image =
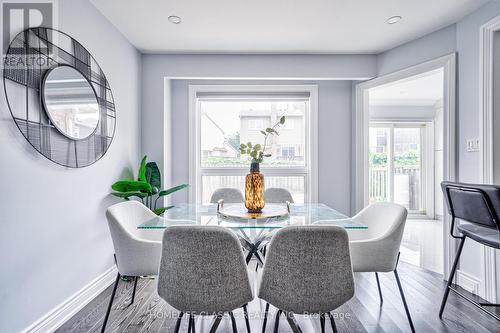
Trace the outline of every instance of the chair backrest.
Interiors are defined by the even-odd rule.
[[[385,202],[376,202],[366,207],[357,214],[352,217],[353,220],[368,226],[368,229],[348,231],[350,241],[372,239],[370,240],[389,238],[395,242],[396,254],[399,250],[399,244],[401,243],[407,216],[407,210],[402,206],[397,204]]]
[[[479,224],[482,226],[500,230],[500,222],[498,216],[500,209],[500,186],[492,185],[481,185],[450,182],[441,182],[441,185],[449,213],[453,216],[462,220],[475,224]]]
[[[158,293],[165,301],[178,310],[201,314],[211,314],[231,311],[244,305],[252,300],[252,292],[247,272],[247,268],[240,243],[232,231],[218,226],[198,226],[171,226],[165,230],[163,238],[163,245],[158,282]]]
[[[240,190],[232,188],[222,188],[215,190],[211,197],[210,202],[211,203],[216,203],[221,199],[223,199],[225,203],[240,203],[244,202],[243,194]]]
[[[354,294],[354,284],[347,233],[343,228],[335,226],[310,226],[289,226],[277,231],[268,247],[259,293],[259,297],[265,300],[279,309],[299,314],[310,313],[326,313],[335,309],[349,300]]]
[[[293,203],[293,198],[291,194],[288,190],[281,188],[268,188],[265,192],[265,201],[269,203],[284,203],[288,202]]]
[[[144,230],[136,228],[138,225],[151,219],[157,216],[140,202],[131,200],[122,202],[109,207],[106,212],[106,215],[114,247],[118,269],[120,273],[126,275],[133,271],[151,271],[151,269],[142,269],[151,265],[146,265],[146,259],[142,258],[138,258],[137,246],[138,242],[145,241],[147,242],[153,240],[150,234],[151,230]],[[157,235],[162,235],[155,230]],[[158,264],[156,262],[156,273]],[[144,263],[140,263],[141,259]]]
[[[402,238],[407,217],[407,209],[400,205],[392,203],[382,202],[378,202],[370,205],[365,208],[351,219],[368,226],[368,229],[354,229],[348,231],[349,237],[354,271],[367,272],[386,272],[393,271],[397,265]]]

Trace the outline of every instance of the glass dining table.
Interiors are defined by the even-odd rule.
[[[238,217],[229,217],[219,211],[217,204],[204,205],[188,204],[179,204],[168,210],[163,214],[138,225],[138,229],[164,229],[174,225],[196,224],[201,225],[217,225],[233,230],[238,236],[243,247],[248,251],[246,257],[247,264],[254,256],[260,265],[264,264],[261,256],[265,255],[266,248],[265,246],[272,237],[274,231],[287,226],[299,225],[325,224],[338,226],[348,229],[368,229],[368,227],[321,203],[313,203],[309,204],[291,204],[288,208],[288,213],[282,216],[275,216],[266,218]],[[239,210],[244,211],[244,204],[225,204],[226,209]]]

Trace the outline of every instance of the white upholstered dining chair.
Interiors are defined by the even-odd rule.
[[[414,332],[414,327],[398,274],[397,269],[399,257],[399,251],[402,239],[407,216],[407,209],[397,204],[382,202],[369,205],[351,219],[368,226],[368,229],[360,230],[353,229],[348,231],[350,244],[350,250],[353,269],[354,272],[375,272],[381,305],[383,301],[378,272],[393,272],[395,276],[404,307],[412,332]]]
[[[115,252],[115,262],[118,268],[118,272],[103,324],[101,332],[104,332],[106,327],[113,301],[121,276],[134,277],[134,286],[131,301],[131,305],[134,301],[138,278],[142,276],[149,276],[158,274],[162,246],[161,239],[162,233],[155,230],[146,230],[137,228],[138,225],[151,219],[157,217],[154,213],[140,202],[136,201],[127,201],[113,205],[107,209],[106,214]]]

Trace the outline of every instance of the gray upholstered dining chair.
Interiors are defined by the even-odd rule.
[[[378,202],[368,206],[351,219],[369,227],[365,230],[349,230],[350,249],[353,268],[354,272],[374,272],[376,279],[381,305],[383,304],[383,298],[380,286],[378,272],[393,272],[395,276],[398,287],[411,330],[414,332],[414,327],[403,290],[401,284],[397,270],[399,258],[399,251],[402,239],[407,216],[407,210],[402,206],[396,204],[384,202]]]
[[[182,226],[171,226],[165,230],[163,238],[163,245],[158,282],[158,294],[169,304],[181,312],[176,324],[175,333],[179,331],[181,320],[184,313],[189,314],[188,333],[194,330],[194,315],[216,315],[215,320],[210,332],[215,332],[224,314],[229,312],[234,332],[236,332],[236,325],[232,310],[243,307],[246,321],[247,331],[250,332],[250,328],[246,304],[253,299],[253,295],[241,246],[235,234],[229,230],[218,226],[192,226],[184,225]]]
[[[136,201],[126,201],[113,205],[107,209],[106,215],[114,247],[115,255],[115,262],[118,269],[118,272],[101,331],[104,332],[105,330],[115,295],[121,276],[134,277],[134,285],[131,300],[131,305],[134,301],[138,278],[142,276],[149,276],[158,274],[161,250],[160,233],[155,231],[149,230],[138,229],[137,225],[156,217],[154,213],[140,202]]]
[[[220,188],[216,190],[215,190],[211,197],[210,202],[211,203],[217,203],[219,200],[223,199],[225,204],[226,203],[240,203],[244,202],[243,194],[240,190],[233,188]]]
[[[265,190],[265,195],[264,193],[265,201],[268,203],[284,203],[288,202],[293,203],[294,201],[292,196],[290,192],[287,190],[283,188],[269,188]]]
[[[336,333],[334,317],[330,313],[353,297],[354,293],[354,284],[347,233],[343,228],[335,226],[322,226],[311,225],[307,226],[291,226],[278,230],[270,243],[267,257],[264,265],[259,293],[259,297],[267,302],[264,316],[263,331],[264,333],[270,304],[278,308],[275,324],[275,332],[277,332],[281,313],[285,314],[293,332],[298,333],[300,329],[295,322],[293,314],[319,314],[322,331],[324,333],[325,317],[330,317],[332,328]]]

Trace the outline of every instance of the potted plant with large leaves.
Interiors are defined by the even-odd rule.
[[[182,184],[169,189],[161,190],[161,174],[156,162],[147,162],[147,156],[144,156],[141,162],[138,174],[138,180],[121,180],[116,182],[111,186],[115,192],[110,193],[117,197],[129,200],[134,197],[137,198],[157,215],[161,215],[167,210],[175,206],[158,207],[158,200],[161,198],[188,187],[188,184]]]

